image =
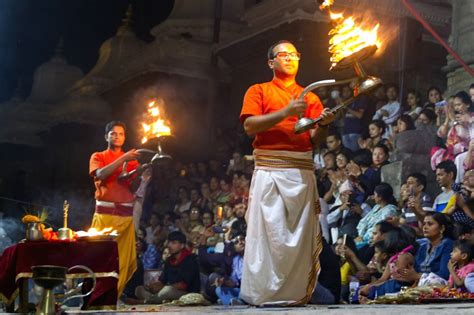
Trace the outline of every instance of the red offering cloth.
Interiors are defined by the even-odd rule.
[[[115,307],[117,302],[117,286],[119,265],[117,244],[113,241],[105,241],[87,242],[83,241],[73,242],[58,242],[37,241],[16,244],[6,249],[0,259],[0,296],[7,305],[11,304],[14,300],[18,292],[19,280],[32,277],[32,271],[31,267],[37,265],[52,265],[63,266],[68,268],[77,265],[83,265],[90,268],[95,274],[97,281],[96,287],[93,293],[87,298],[84,301],[83,309],[95,309]],[[83,274],[87,272],[80,269],[75,269],[68,272]]]

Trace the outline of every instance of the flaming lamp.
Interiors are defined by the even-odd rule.
[[[362,67],[361,62],[373,55],[381,44],[377,38],[378,24],[371,29],[365,29],[357,25],[353,17],[345,18],[342,13],[332,13],[328,7],[334,2],[332,1],[325,1],[321,7],[323,9],[328,9],[331,19],[335,23],[335,27],[328,33],[331,37],[329,51],[332,55],[330,60],[331,62],[331,71],[336,71],[350,68],[354,69],[356,76],[352,78],[343,80],[325,80],[312,83],[305,88],[299,97],[302,100],[310,91],[322,87],[349,84],[353,90],[353,96],[335,107],[331,111],[335,113],[352,103],[356,97],[360,94],[368,93],[383,83],[381,79],[367,74]],[[300,117],[294,128],[294,132],[298,134],[313,128],[317,124],[322,120],[320,118],[312,119],[305,117]]]
[[[152,164],[156,161],[165,159],[166,160],[172,159],[171,155],[164,153],[161,146],[163,138],[164,139],[171,136],[171,129],[168,122],[162,117],[159,105],[164,102],[154,100],[149,103],[147,107],[147,113],[142,124],[143,133],[142,144],[144,144],[150,140],[157,138],[158,142],[157,147],[157,151],[146,149],[138,149],[137,153],[150,153],[154,154],[149,164]],[[125,179],[130,177],[137,171],[136,169],[129,172],[127,172],[127,168],[128,162],[124,162],[119,179]]]

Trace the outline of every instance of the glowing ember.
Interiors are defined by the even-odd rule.
[[[112,230],[114,229],[112,227],[108,227],[101,230],[99,230],[95,228],[90,228],[87,232],[85,231],[77,231],[76,233],[78,237],[90,237],[106,235],[116,236],[118,235],[116,230]]]
[[[362,25],[356,22],[355,18],[352,16],[345,18],[343,13],[335,13],[328,9],[334,2],[334,0],[328,0],[323,3],[320,8],[322,9],[327,8],[329,12],[331,20],[333,20],[336,26],[328,33],[331,37],[329,44],[329,51],[332,55],[330,59],[332,66],[333,67],[344,58],[356,53],[369,46],[377,46],[377,48],[381,48],[381,42],[378,37],[379,24],[372,26]]]
[[[150,139],[159,137],[163,136],[167,136],[171,135],[171,129],[169,125],[161,116],[159,107],[156,101],[153,101],[148,104],[147,112],[148,110],[148,115],[145,120],[142,124],[144,135],[142,139],[142,143],[146,143]]]

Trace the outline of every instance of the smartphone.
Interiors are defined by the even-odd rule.
[[[226,233],[227,229],[221,226],[213,226],[212,229],[213,232],[217,234]]]
[[[442,101],[435,103],[435,107],[437,107],[437,108],[446,106],[448,103],[446,100],[442,100]]]

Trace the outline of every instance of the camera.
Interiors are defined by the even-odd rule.
[[[463,187],[461,183],[454,183],[452,186],[452,190],[456,193],[458,193],[466,202],[469,198],[469,194]]]

